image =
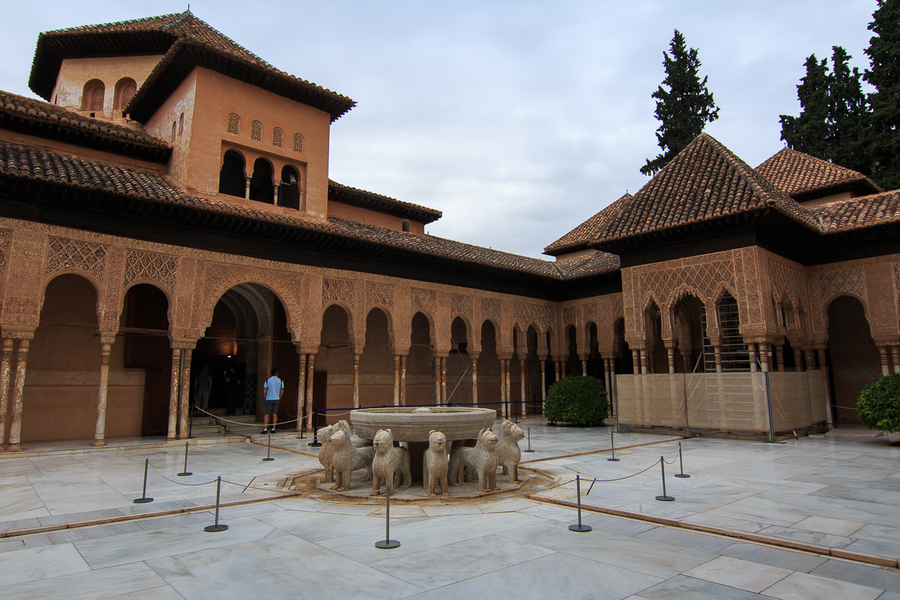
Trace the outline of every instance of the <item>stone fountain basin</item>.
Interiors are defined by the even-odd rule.
[[[391,429],[394,442],[427,442],[430,431],[443,431],[448,441],[472,439],[483,429],[491,428],[496,418],[496,411],[492,409],[457,407],[436,407],[428,407],[428,412],[417,412],[417,408],[405,407],[371,408],[357,410],[352,412],[350,419],[356,435],[363,439],[373,440],[378,429]]]

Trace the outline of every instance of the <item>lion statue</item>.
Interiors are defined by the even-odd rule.
[[[339,430],[332,434],[330,441],[333,451],[333,456],[332,460],[335,478],[335,484],[334,491],[342,492],[350,488],[352,472],[361,469],[367,469],[367,474],[363,481],[367,481],[371,474],[373,455],[373,448],[356,448],[351,442],[350,436],[343,430]]]
[[[497,435],[498,439],[498,443],[496,451],[498,462],[501,465],[509,483],[515,483],[519,482],[517,468],[521,458],[521,451],[518,444],[519,440],[524,439],[524,433],[518,425],[508,420],[502,420],[499,431]]]
[[[448,496],[448,464],[447,441],[444,433],[432,430],[429,434],[429,445],[423,456],[423,475],[424,487],[429,496],[436,496],[435,489],[436,482],[440,487],[442,496]]]
[[[496,449],[498,442],[497,436],[489,429],[483,429],[478,434],[475,447],[454,447],[451,453],[448,478],[456,485],[462,485],[464,481],[464,470],[468,468],[476,473],[482,492],[499,490],[496,483],[496,474],[498,463]]]
[[[411,476],[409,451],[405,448],[399,447],[394,447],[391,429],[382,429],[377,431],[373,440],[373,444],[375,455],[372,463],[373,485],[373,493],[380,494],[380,484],[383,480],[393,494],[395,484],[403,482],[399,489],[407,489],[411,484]]]
[[[333,426],[325,426],[316,431],[316,439],[322,444],[318,454],[318,460],[325,470],[323,482],[330,483],[334,482],[333,459],[333,448],[331,444],[331,437],[335,432]]]

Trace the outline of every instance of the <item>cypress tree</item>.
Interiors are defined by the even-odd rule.
[[[802,108],[799,117],[780,115],[782,128],[781,137],[790,148],[827,160],[829,156],[828,143],[828,69],[826,59],[819,62],[814,53],[807,58],[805,63],[806,73],[797,87],[797,94]]]
[[[872,111],[871,141],[869,149],[873,164],[873,178],[885,189],[900,189],[900,0],[878,0],[878,7],[873,14],[873,20],[867,28],[875,34],[871,39],[869,46],[865,51],[870,60],[870,68],[864,73],[864,78],[876,90],[868,95],[868,101]]]
[[[697,136],[702,132],[706,123],[714,121],[718,118],[718,108],[715,104],[712,93],[707,90],[707,78],[699,79],[700,62],[697,49],[687,49],[684,36],[676,29],[670,47],[670,53],[664,51],[664,59],[663,63],[666,75],[662,83],[652,95],[656,100],[655,118],[661,122],[656,134],[659,147],[664,151],[651,161],[647,160],[646,165],[639,170],[646,175],[653,175],[661,169]]]

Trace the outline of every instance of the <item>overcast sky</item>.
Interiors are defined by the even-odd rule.
[[[430,234],[543,259],[542,249],[629,190],[633,194],[649,180],[638,169],[658,152],[652,93],[664,78],[662,59],[677,28],[697,50],[721,116],[705,130],[754,167],[781,149],[779,114],[799,114],[796,90],[806,56],[830,57],[832,45],[843,45],[863,71],[875,0],[645,1],[495,1],[265,0],[191,0],[191,12],[279,69],[355,99],[359,105],[332,125],[330,177],[340,183],[442,210],[444,217],[425,228]],[[39,32],[185,11],[187,3],[92,0],[88,2],[45,0],[38,2],[6,1],[0,27],[0,89],[34,97],[26,85]]]

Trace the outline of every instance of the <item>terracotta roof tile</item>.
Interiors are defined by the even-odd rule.
[[[627,193],[565,235],[545,248],[544,253],[550,255],[557,256],[588,248],[598,235],[609,222],[627,208],[628,204],[633,196]]]
[[[0,90],[0,115],[16,118],[50,126],[56,130],[65,130],[82,133],[90,137],[103,138],[151,149],[171,150],[169,144],[165,141],[133,128],[88,117],[66,108]],[[58,134],[53,138],[60,138]]]
[[[825,234],[838,233],[891,223],[900,222],[900,190],[895,190],[814,207],[811,211],[820,222],[820,230]]]
[[[619,268],[617,257],[602,253],[563,265],[554,262],[526,257],[436,237],[417,235],[337,218],[321,222],[259,210],[206,198],[192,197],[160,175],[136,170],[24,145],[0,142],[0,178],[8,177],[49,182],[87,191],[94,190],[149,201],[189,207],[244,219],[251,219],[363,241],[422,254],[559,280],[580,278],[594,274],[614,272]]]
[[[777,188],[795,197],[819,190],[823,190],[855,183],[865,183],[871,192],[883,191],[876,184],[863,174],[792,149],[784,149],[760,164],[754,171],[767,179]]]
[[[597,232],[597,242],[625,238],[740,213],[758,210],[770,207],[811,228],[818,228],[818,223],[810,213],[784,192],[777,189],[765,178],[757,175],[751,168],[715,139],[705,133],[696,138],[633,197],[628,203],[627,210],[622,211]]]
[[[164,55],[160,62],[134,96],[126,109],[137,121],[146,122],[163,101],[195,66],[205,66],[283,96],[306,103],[329,113],[333,121],[355,106],[354,100],[279,70],[210,26],[188,10],[183,13],[105,24],[84,26],[46,32],[39,36],[29,84],[38,95],[49,101],[63,58],[69,57],[150,54]],[[148,88],[160,87],[156,93],[148,93]]]
[[[427,224],[437,220],[442,216],[441,211],[423,206],[394,199],[390,197],[348,186],[329,180],[329,200],[335,201],[401,217],[408,218]]]

